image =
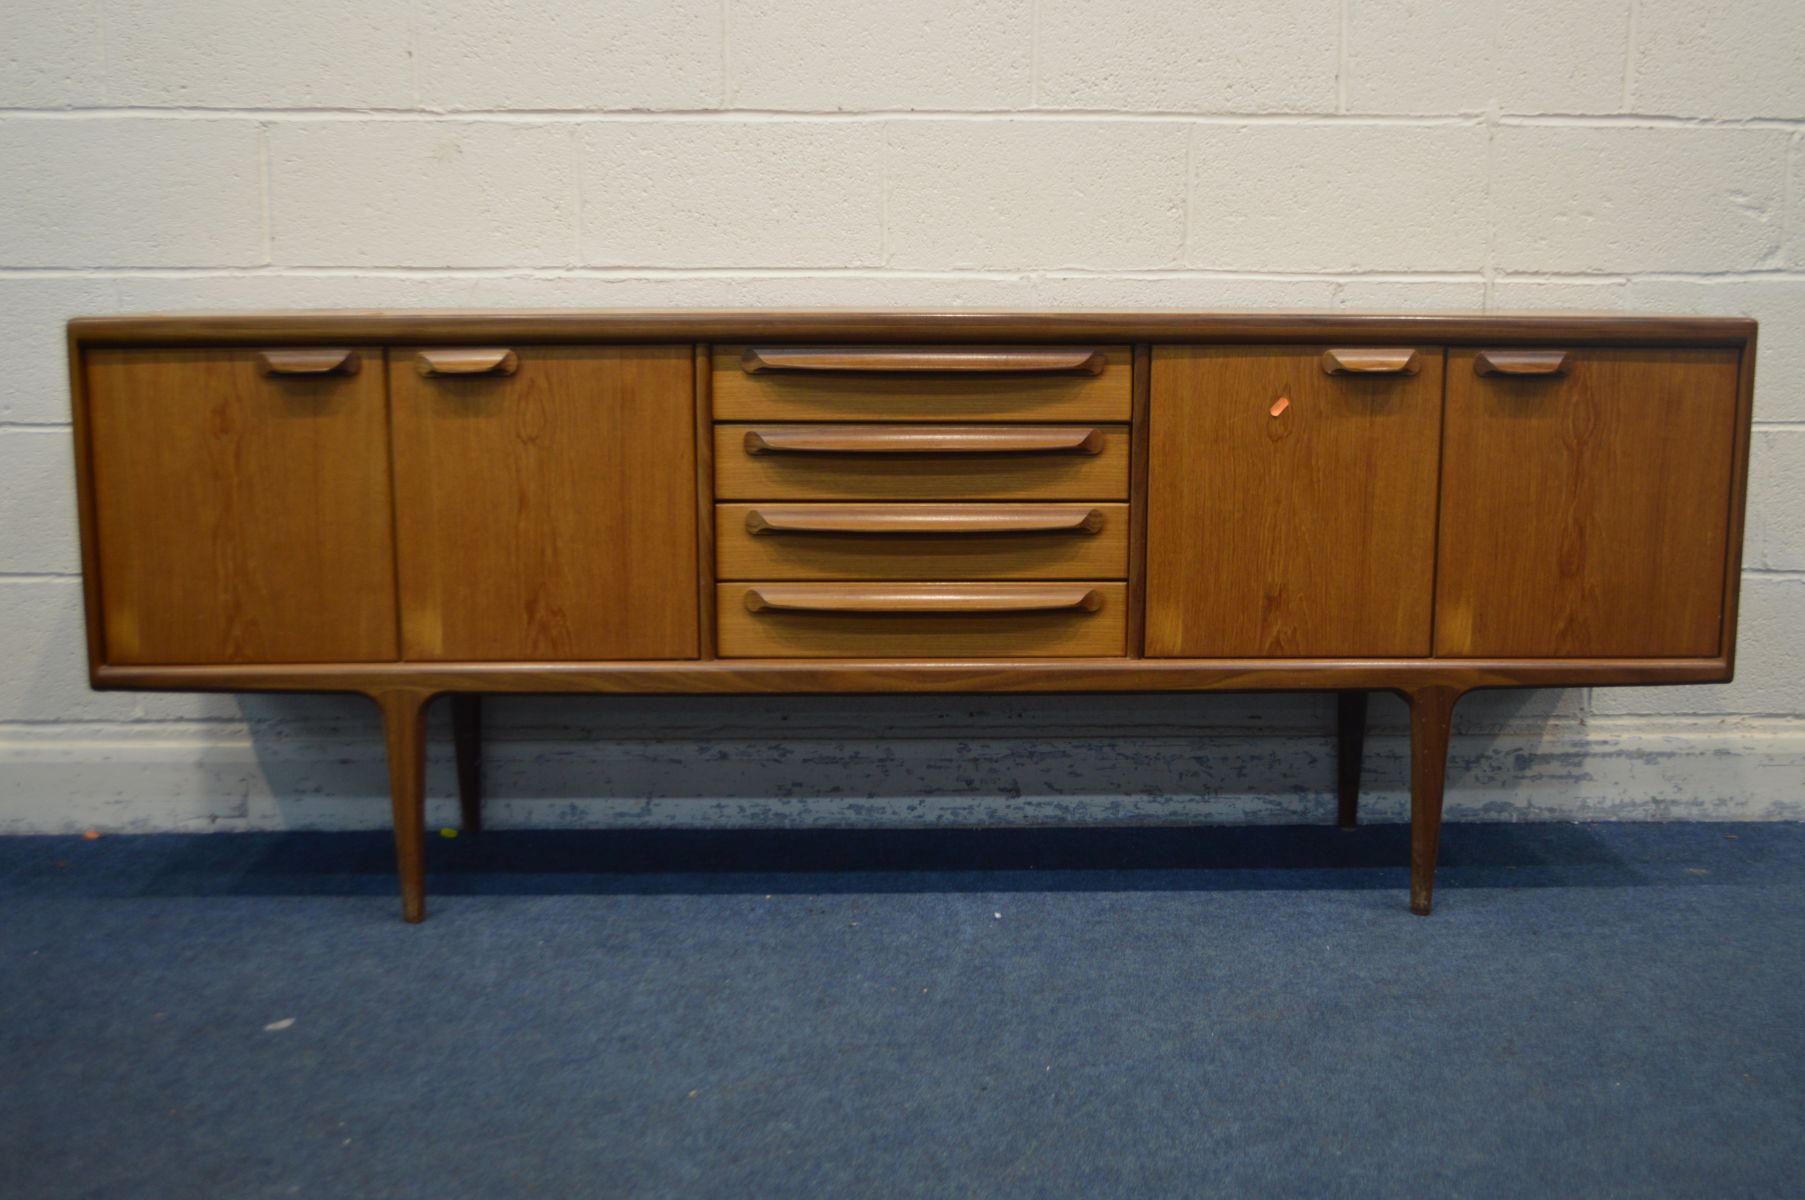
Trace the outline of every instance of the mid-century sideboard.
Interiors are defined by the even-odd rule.
[[[385,722],[404,917],[424,916],[424,705],[452,696],[464,821],[478,828],[479,698],[486,693],[1108,692],[1317,689],[1339,692],[1340,822],[1353,824],[1368,691],[1400,692],[1411,707],[1411,910],[1429,913],[1453,706],[1474,688],[1725,682],[1733,669],[1756,324],[1743,319],[1595,316],[550,311],[81,317],[69,325],[91,683],[109,689],[338,691],[369,695]]]

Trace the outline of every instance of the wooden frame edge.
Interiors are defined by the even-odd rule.
[[[71,438],[74,461],[80,559],[89,681],[94,689],[101,689],[100,674],[107,662],[104,635],[104,620],[93,463],[91,417],[83,344],[76,327],[78,322],[72,319],[65,330],[71,403]]]
[[[1732,457],[1730,507],[1727,517],[1724,590],[1720,628],[1719,653],[1725,664],[1725,683],[1734,677],[1748,487],[1751,455],[1755,373],[1757,350],[1758,325],[1750,320],[1748,336],[1742,349],[1738,365],[1738,393]]]
[[[1150,429],[1151,345],[1137,342],[1132,348],[1131,373],[1129,521],[1127,579],[1127,612],[1126,655],[1136,659],[1143,657],[1145,650],[1145,615]]]
[[[491,339],[521,342],[727,342],[763,338],[941,342],[1109,340],[1119,342],[1314,342],[1323,340],[1451,342],[1481,340],[1494,344],[1523,345],[1559,340],[1563,345],[1741,346],[1752,340],[1755,322],[1747,318],[1626,314],[1370,314],[1290,312],[1077,312],[866,310],[744,310],[336,311],[209,314],[129,314],[73,318],[69,336],[82,346],[227,345],[252,340],[304,344],[331,342],[363,345],[400,341],[427,343]]]
[[[962,661],[731,659],[588,663],[522,663],[518,662],[140,666],[104,666],[96,673],[96,688],[207,691],[386,692],[390,691],[638,694],[933,693],[1414,690],[1429,686],[1453,686],[1463,690],[1547,686],[1587,686],[1725,682],[1728,662],[1718,659],[1617,660],[1305,660],[1067,659]]]
[[[715,580],[716,559],[712,387],[712,345],[698,342],[694,348],[693,403],[696,486],[696,527],[698,661],[713,661],[717,655]]]

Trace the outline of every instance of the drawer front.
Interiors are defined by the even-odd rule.
[[[899,347],[807,347],[762,345],[716,347],[712,357],[713,412],[721,420],[1127,421],[1131,410],[1131,349],[1125,346]]]
[[[714,430],[716,497],[725,500],[810,499],[920,500],[973,499],[1126,500],[1129,480],[1129,437],[1126,425],[1016,426],[972,426],[720,424]]]
[[[716,578],[789,580],[1100,579],[1125,578],[1127,570],[1128,505],[1116,503],[956,504],[835,504],[778,502],[721,504],[716,508]]]
[[[1126,648],[1126,585],[1122,582],[869,584],[759,582],[717,584],[717,623],[720,657],[892,659],[1050,657],[1119,657]]]

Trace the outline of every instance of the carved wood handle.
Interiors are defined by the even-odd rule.
[[[361,367],[361,357],[356,351],[349,349],[286,348],[260,351],[257,355],[257,364],[264,375],[288,376],[356,375]]]
[[[1519,376],[1556,376],[1565,374],[1569,366],[1570,352],[1565,350],[1488,350],[1477,353],[1474,362],[1474,369],[1478,375]]]
[[[1322,357],[1323,370],[1329,374],[1394,375],[1414,375],[1420,370],[1420,354],[1413,348],[1332,348],[1325,351]]]
[[[814,372],[1063,373],[1101,374],[1107,363],[1103,350],[1086,347],[1030,347],[1024,348],[942,347],[751,347],[741,354],[741,369],[748,374],[783,371]]]
[[[448,349],[422,350],[416,356],[416,368],[422,376],[453,376],[512,375],[518,367],[518,358],[514,350],[503,348],[455,348]]]
[[[994,427],[946,426],[797,425],[749,429],[744,436],[745,453],[752,455],[779,453],[862,454],[1039,454],[1068,453],[1097,454],[1103,449],[1103,432],[1089,427],[1038,426]]]
[[[1045,505],[923,504],[895,506],[851,505],[760,506],[746,513],[746,528],[754,535],[787,534],[957,535],[1049,533],[1095,534],[1103,528],[1103,510],[1085,505]]]
[[[744,605],[753,613],[772,611],[830,614],[1018,614],[1097,611],[1103,601],[1098,591],[1085,585],[1057,585],[1013,586],[949,584],[896,585],[838,584],[799,584],[795,585],[763,585],[747,589]]]

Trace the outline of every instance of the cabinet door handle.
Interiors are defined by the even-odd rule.
[[[458,349],[424,350],[416,354],[416,367],[422,376],[456,376],[511,375],[517,370],[518,359],[514,350],[503,348],[456,348]]]
[[[361,356],[352,349],[284,348],[259,351],[255,359],[264,375],[287,376],[356,375],[361,368]]]
[[[794,534],[950,535],[1054,533],[1094,534],[1101,530],[1105,518],[1101,509],[1085,505],[1037,505],[927,504],[903,506],[844,505],[761,506],[747,512],[746,527],[753,535]]]
[[[1049,454],[1064,453],[1099,454],[1103,447],[1103,432],[1092,427],[1024,426],[1017,427],[801,425],[770,427],[748,430],[744,437],[745,452],[750,455],[782,453],[851,454]]]
[[[801,372],[927,372],[988,374],[999,373],[1062,373],[1101,374],[1106,365],[1106,353],[1098,348],[1077,347],[988,348],[984,347],[829,347],[825,348],[751,347],[741,353],[741,369],[748,374],[784,371]]]
[[[1569,368],[1570,352],[1565,350],[1487,350],[1478,352],[1474,361],[1474,369],[1478,375],[1521,376],[1556,376],[1565,374]]]
[[[945,584],[909,585],[857,585],[809,584],[805,585],[763,585],[747,589],[745,607],[752,612],[786,612],[828,614],[1020,614],[1058,612],[1096,612],[1103,602],[1099,591],[1083,585],[999,586]]]
[[[1328,374],[1396,375],[1416,375],[1420,368],[1420,354],[1413,348],[1333,348],[1325,351],[1321,358],[1323,370]]]

